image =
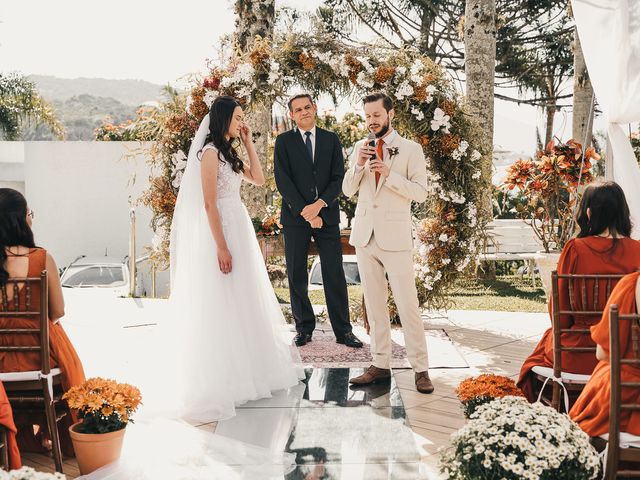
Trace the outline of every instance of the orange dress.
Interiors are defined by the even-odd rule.
[[[609,425],[610,381],[610,367],[608,361],[600,361],[594,371],[591,378],[569,412],[570,416],[589,436],[593,437],[608,433]],[[609,354],[609,304],[617,304],[620,314],[638,313],[635,296],[636,285],[640,277],[640,271],[624,277],[618,284],[612,293],[601,321],[591,328],[591,338]],[[640,437],[640,411],[621,410],[620,430]],[[629,321],[619,321],[620,351],[621,358],[634,358]],[[626,382],[640,382],[640,367],[622,364],[621,369],[621,381]],[[640,389],[632,388],[621,388],[621,403],[640,403]]]
[[[7,431],[7,448],[9,460],[9,466],[10,470],[14,469],[18,469],[22,467],[20,453],[17,444],[16,437],[17,429],[13,420],[12,409],[7,397],[4,387],[0,381],[0,425],[4,426]]]
[[[612,249],[612,239],[595,236],[571,239],[565,246],[559,260],[557,270],[559,274],[627,274],[640,269],[640,242],[629,238],[616,239],[616,249]],[[533,352],[525,361],[521,369],[517,384],[531,403],[538,398],[534,393],[534,376],[531,370],[535,366],[553,367],[553,339],[552,330],[550,327],[544,334]],[[562,352],[562,371],[579,374],[591,374],[598,361],[593,353]],[[594,316],[563,315],[560,319],[561,329],[583,329],[594,324]],[[594,347],[592,340],[585,334],[563,333],[561,341],[563,345],[573,347]],[[560,279],[559,284],[560,295],[559,302],[561,310],[570,310],[568,288],[562,284],[568,280]],[[598,305],[603,309],[606,302],[606,290],[601,288],[599,294]],[[592,307],[594,303],[593,288],[587,288],[587,304]],[[576,308],[580,308],[582,302],[579,295],[575,295]],[[580,291],[581,285],[577,285],[576,292]],[[551,316],[551,302],[549,302],[549,311]]]
[[[56,367],[61,369],[61,382],[64,390],[81,383],[85,380],[82,364],[70,340],[60,323],[55,324],[49,323],[51,369]],[[0,352],[0,372],[40,371],[39,353],[35,352]],[[40,441],[32,442],[33,424],[40,424],[42,432],[47,430],[45,419],[26,418],[14,418],[19,430],[18,439],[21,450],[37,450]],[[38,277],[46,267],[46,250],[37,248],[31,250],[28,256],[29,262],[28,277]],[[0,319],[4,328],[35,328],[39,320],[32,318],[15,316]],[[0,336],[0,345],[38,345],[38,334],[13,336],[7,335]],[[59,424],[59,432],[65,453],[69,454],[73,452],[66,427],[70,426],[76,419],[75,415],[67,416]],[[39,308],[39,286],[31,289],[31,304],[33,309]],[[26,305],[26,293],[23,288],[19,295],[19,301],[21,305]],[[13,308],[13,299],[9,304],[9,309]]]

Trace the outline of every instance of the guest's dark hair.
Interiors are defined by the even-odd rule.
[[[218,157],[221,162],[229,162],[234,172],[239,173],[244,171],[244,164],[238,155],[231,139],[225,138],[228,133],[235,109],[241,105],[235,98],[228,96],[219,96],[213,101],[209,113],[210,121],[209,132],[204,144],[212,143],[218,151]]]
[[[394,108],[393,105],[393,100],[389,96],[384,93],[380,92],[375,92],[368,95],[363,98],[363,104],[372,103],[382,99],[383,103],[383,106],[387,112],[387,113]]]
[[[5,268],[7,256],[6,249],[13,246],[22,246],[31,248],[35,248],[33,233],[27,222],[27,215],[28,209],[26,200],[22,194],[15,190],[7,188],[0,188],[0,285],[4,285],[9,278],[9,274]]]
[[[292,104],[295,100],[303,98],[307,98],[312,104],[314,103],[313,99],[311,95],[307,93],[301,93],[295,95],[289,99],[288,104],[288,108],[291,113],[292,109]]]
[[[630,237],[632,228],[629,208],[622,188],[616,183],[612,181],[598,181],[586,187],[582,197],[576,220],[580,230],[577,236],[581,238],[600,234],[608,230],[609,234],[613,237],[615,247],[615,237],[619,236]],[[587,214],[588,208],[590,212],[590,218]]]

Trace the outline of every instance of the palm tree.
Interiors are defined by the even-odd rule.
[[[31,122],[48,126],[52,133],[60,139],[64,138],[64,128],[56,117],[52,107],[38,94],[35,84],[22,75],[15,73],[4,74],[0,72],[0,139],[7,140],[19,140],[23,126]]]

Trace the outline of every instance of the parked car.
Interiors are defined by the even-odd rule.
[[[128,261],[128,257],[121,258],[104,256],[105,257],[89,257],[81,256],[69,264],[64,270],[61,277],[62,287],[69,288],[83,288],[100,289],[100,291],[109,292],[116,296],[128,296],[130,292],[130,275]],[[138,274],[136,285],[136,294],[141,296],[146,293],[143,285],[142,275]]]
[[[356,255],[343,255],[343,267],[347,284],[348,285],[359,285],[361,282],[356,257]],[[311,290],[323,289],[323,284],[321,268],[320,258],[316,257],[310,270],[308,289]]]

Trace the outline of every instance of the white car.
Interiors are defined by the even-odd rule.
[[[128,296],[130,292],[130,276],[127,257],[122,259],[115,257],[87,257],[81,256],[69,264],[62,274],[61,279],[62,287],[69,288],[88,288],[111,294],[115,296],[124,297]],[[138,275],[138,280],[136,284],[136,295],[142,295],[145,293],[141,275]]]
[[[356,257],[356,255],[343,255],[343,267],[347,284],[348,285],[359,285],[361,282]],[[323,284],[320,260],[320,258],[316,257],[312,265],[309,276],[308,290],[317,290],[323,288]]]

